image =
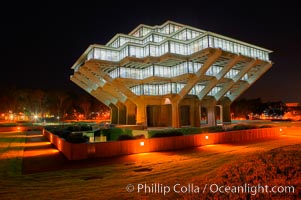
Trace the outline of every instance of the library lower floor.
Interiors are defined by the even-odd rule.
[[[230,111],[230,100],[226,98],[216,102],[213,97],[201,100],[201,102],[195,95],[189,95],[184,98],[177,104],[168,98],[161,100],[162,104],[156,104],[155,101],[156,97],[153,98],[145,97],[138,106],[128,101],[124,104],[110,105],[111,111],[111,123],[114,124],[139,125],[146,127],[172,127],[176,128],[189,126],[194,127],[200,127],[202,123],[211,126],[231,122]]]

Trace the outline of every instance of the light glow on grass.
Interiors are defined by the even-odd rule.
[[[36,156],[47,155],[58,154],[59,152],[59,150],[55,149],[43,149],[41,150],[37,150],[27,151],[25,155],[24,153],[24,157],[31,157]]]
[[[144,146],[145,145],[144,141],[141,141],[140,144],[140,146]]]
[[[25,145],[23,146],[27,147],[31,147],[44,146],[52,144],[49,142],[35,142],[33,143],[25,143]]]

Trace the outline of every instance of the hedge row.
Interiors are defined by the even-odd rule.
[[[58,136],[61,138],[62,138],[71,143],[84,143],[89,141],[89,137],[83,135],[82,131],[91,131],[92,129],[92,127],[85,125],[79,125],[75,126],[46,126],[45,129]]]
[[[236,126],[226,128],[222,126],[203,127],[203,128],[196,127],[180,128],[171,129],[159,130],[150,130],[148,133],[149,137],[151,138],[162,137],[166,137],[184,135],[198,134],[205,133],[223,132],[225,131],[244,130],[250,129],[261,128],[269,128],[273,127],[269,125],[258,126],[260,127],[253,125],[247,125],[242,124],[238,125],[234,125]]]
[[[226,128],[222,126],[204,127],[205,128],[193,127],[182,128],[159,130],[152,130],[148,131],[149,138],[166,137],[187,135],[196,134],[218,132],[237,130],[242,130],[258,128],[269,128],[273,126],[265,125],[259,127],[252,125],[234,125],[236,126]],[[76,125],[78,126],[71,126],[61,127],[63,126],[55,127],[44,127],[46,129],[62,138],[63,138],[67,141],[74,143],[87,142],[89,141],[89,137],[83,135],[81,131],[91,131],[93,127],[86,125],[80,125],[82,126]],[[110,128],[108,129],[101,129],[94,131],[94,137],[101,136],[106,136],[107,141],[129,140],[134,139],[141,138],[145,137],[141,135],[133,137],[132,130],[128,129],[116,128]]]
[[[94,136],[98,136],[103,135],[101,136],[106,136],[107,141],[117,141],[121,135],[126,135],[132,137],[133,137],[132,130],[128,129],[114,128],[111,128],[107,129],[102,129],[95,131],[94,132]],[[126,136],[121,136],[124,138],[126,138]]]

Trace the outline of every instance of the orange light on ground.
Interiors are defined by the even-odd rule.
[[[31,147],[44,146],[52,144],[49,142],[33,142],[31,143],[25,143],[25,145],[23,146],[27,147]]]
[[[58,154],[59,152],[59,150],[55,149],[43,149],[39,150],[33,150],[27,151],[24,153],[24,157],[31,157],[35,156],[48,155]]]
[[[142,142],[141,140],[140,145],[140,146],[144,146],[145,145],[143,140]]]
[[[36,135],[27,135],[26,138],[38,138],[42,136],[43,135],[37,134],[38,135],[34,134]]]
[[[11,158],[13,159],[18,158],[22,158],[23,154],[23,149],[22,151],[20,147],[20,150],[10,150],[6,152],[4,152],[1,154],[0,155],[0,161],[2,162],[1,160],[11,159]]]
[[[282,128],[280,128],[280,133],[282,130]]]
[[[209,136],[206,135],[205,138],[207,141],[209,138]]]
[[[2,138],[33,138],[42,137],[39,135],[15,135],[11,134],[13,135],[1,135]],[[9,132],[12,133],[19,133],[17,132]]]
[[[18,127],[17,126],[17,130],[20,130],[22,128]]]

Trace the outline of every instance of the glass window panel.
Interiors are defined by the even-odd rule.
[[[154,45],[150,45],[150,56],[156,56],[156,52],[155,47]]]

